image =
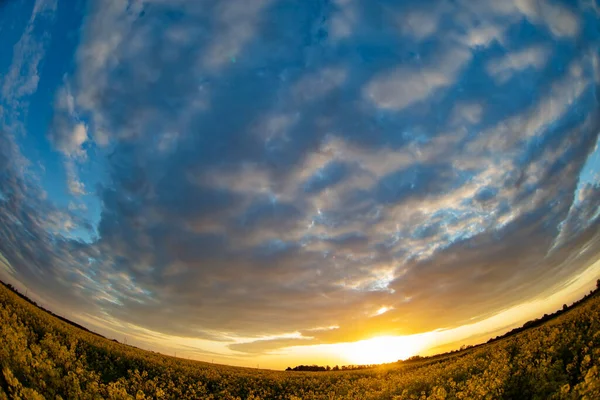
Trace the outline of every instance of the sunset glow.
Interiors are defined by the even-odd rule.
[[[389,336],[383,336],[342,345],[340,350],[344,353],[351,363],[356,364],[374,364],[394,362],[398,360],[403,360],[418,354],[424,350],[428,344],[428,335],[414,335],[405,337],[399,336],[395,337]]]

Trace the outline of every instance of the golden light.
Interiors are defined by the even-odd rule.
[[[369,364],[376,364],[392,362],[405,359],[417,354],[421,351],[426,348],[430,341],[430,334],[417,334],[419,335],[401,336],[383,336],[351,343],[343,343],[341,350],[344,355],[351,363],[360,365]]]

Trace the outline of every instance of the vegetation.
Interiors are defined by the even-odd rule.
[[[331,372],[283,372],[222,366],[170,357],[124,345],[85,331],[58,319],[29,303],[4,287],[0,285],[0,399],[149,399],[335,399],[339,398],[362,399],[600,399],[600,296],[596,292],[581,304],[537,326],[490,343],[437,357],[423,358],[366,369]]]

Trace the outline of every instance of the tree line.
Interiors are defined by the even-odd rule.
[[[303,371],[314,372],[337,371],[358,370],[372,368],[376,366],[375,364],[369,364],[367,365],[344,365],[340,367],[337,365],[332,368],[328,364],[327,366],[311,365],[300,365],[293,368],[289,367],[286,368],[286,371]]]

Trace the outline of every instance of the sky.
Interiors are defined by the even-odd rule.
[[[17,0],[0,2],[0,278],[15,285],[48,308],[117,340],[178,356],[228,364],[280,368],[301,363],[344,364],[390,361],[486,339],[582,296],[599,277],[600,153],[600,4],[595,0],[431,0],[322,0],[112,0],[102,1]]]

